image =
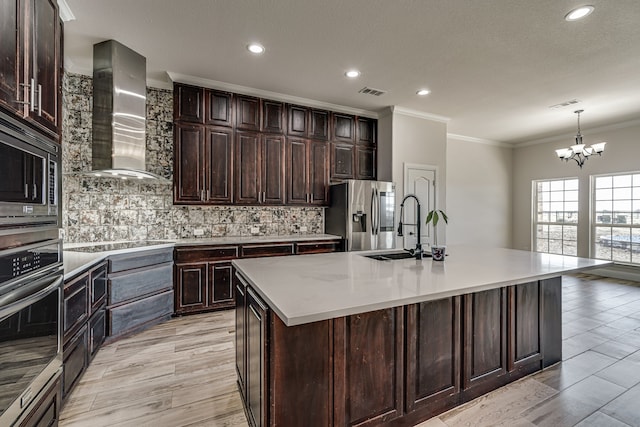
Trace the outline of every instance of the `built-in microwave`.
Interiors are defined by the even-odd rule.
[[[28,229],[36,226],[40,227],[47,226],[56,228],[60,226],[59,184],[60,180],[60,147],[43,136],[33,133],[21,126],[10,117],[0,112],[0,234],[14,233],[20,229]]]

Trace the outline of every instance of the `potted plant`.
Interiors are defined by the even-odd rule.
[[[437,225],[441,218],[448,225],[448,217],[444,211],[438,209],[434,209],[429,211],[426,218],[426,224],[432,223],[434,236],[433,243],[431,246],[432,259],[435,261],[444,261],[445,256],[446,246],[444,245],[438,245],[437,236]]]

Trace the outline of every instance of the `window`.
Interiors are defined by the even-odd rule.
[[[534,247],[536,251],[550,253],[577,256],[578,197],[578,179],[559,179],[559,180],[534,181],[534,204],[535,208],[534,219]]]
[[[640,173],[630,173],[617,175],[598,176],[592,177],[592,198],[593,202],[592,225],[592,256],[601,259],[640,264]]]

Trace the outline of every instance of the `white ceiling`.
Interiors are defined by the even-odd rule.
[[[169,84],[167,72],[376,112],[391,105],[449,118],[448,133],[495,141],[518,143],[576,131],[575,109],[585,109],[581,119],[583,129],[640,118],[640,0],[242,0],[66,0],[77,20],[65,23],[64,48],[66,70],[91,75],[93,43],[113,38],[146,57],[148,80]],[[569,23],[563,19],[568,11],[583,3],[595,5],[594,13],[581,21]],[[246,50],[247,43],[257,40],[267,48],[263,56],[254,56]],[[364,86],[388,91],[379,97],[357,93]],[[555,110],[548,106],[576,98],[582,103]],[[363,73],[357,80],[348,80],[343,73],[354,67]],[[424,98],[414,94],[422,86],[433,92]]]

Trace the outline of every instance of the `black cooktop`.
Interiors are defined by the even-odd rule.
[[[110,251],[126,249],[136,248],[155,245],[170,243],[165,241],[157,241],[148,240],[144,241],[125,242],[117,243],[112,243],[95,245],[91,246],[72,248],[65,248],[66,251],[79,252],[92,253]]]

